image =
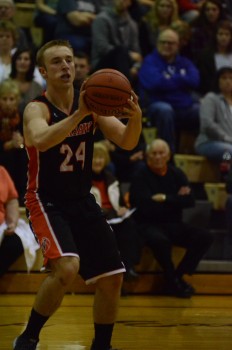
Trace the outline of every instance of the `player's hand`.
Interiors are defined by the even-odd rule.
[[[88,107],[85,101],[85,93],[86,93],[85,89],[86,79],[82,84],[80,91],[79,102],[79,106],[78,110],[82,117],[83,116],[82,120],[85,116],[86,116],[93,113],[91,111]]]
[[[130,118],[137,119],[141,120],[142,118],[142,112],[138,102],[138,97],[132,89],[131,94],[131,99],[128,99],[127,104],[128,102],[128,107],[124,107],[123,112],[123,117],[126,118]]]

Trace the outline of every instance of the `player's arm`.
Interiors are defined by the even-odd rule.
[[[45,104],[37,102],[31,102],[26,106],[24,113],[23,121],[24,125],[24,133],[25,143],[28,147],[32,146],[36,147],[39,151],[43,152],[52,147],[63,141],[67,136],[81,121],[84,117],[90,113],[86,107],[80,103],[79,108],[74,113],[63,120],[59,122],[52,125],[48,125],[49,117],[49,112]]]
[[[142,113],[140,107],[138,103],[138,99],[134,92],[132,92],[133,100],[128,99],[129,108],[124,108],[125,117],[128,118],[127,124],[125,125],[119,120],[114,117],[109,117],[97,116],[97,123],[106,138],[113,142],[120,147],[129,150],[133,149],[137,145],[142,129]]]

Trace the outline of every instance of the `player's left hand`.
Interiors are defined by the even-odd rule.
[[[127,103],[128,105],[128,107],[124,107],[123,109],[123,113],[122,118],[127,118],[140,119],[141,121],[142,116],[142,112],[138,102],[138,97],[132,89],[131,95],[131,99],[128,99]]]

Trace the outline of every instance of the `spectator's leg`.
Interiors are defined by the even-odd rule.
[[[158,136],[163,139],[169,144],[171,151],[171,152],[175,152],[175,130],[174,123],[175,113],[173,109],[170,104],[163,102],[157,102],[153,103],[148,107],[147,112],[149,118],[152,126],[156,126],[158,131]]]
[[[220,162],[222,161],[222,157],[224,152],[227,151],[232,154],[232,144],[224,142],[218,141],[209,141],[198,145],[196,145],[195,150],[197,154],[204,156],[211,160],[215,161]]]
[[[5,236],[0,247],[0,276],[1,276],[6,273],[11,265],[22,255],[24,251],[23,246],[21,240],[18,235],[14,234],[13,235]]]
[[[186,252],[183,258],[179,264],[176,270],[177,276],[181,278],[185,274],[193,274],[199,263],[211,245],[213,241],[213,235],[207,230],[202,229],[197,227],[193,227],[186,224],[182,224],[178,226],[180,227],[176,227],[176,231],[173,236],[173,244],[186,248]]]

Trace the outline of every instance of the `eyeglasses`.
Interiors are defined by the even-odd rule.
[[[160,40],[159,42],[158,40],[158,44],[162,45],[166,45],[173,46],[179,44],[176,42],[168,41]]]

